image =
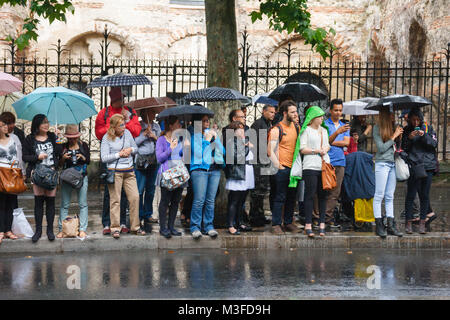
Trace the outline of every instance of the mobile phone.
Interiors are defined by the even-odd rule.
[[[415,130],[418,131],[422,129],[419,127],[415,127],[414,131]]]

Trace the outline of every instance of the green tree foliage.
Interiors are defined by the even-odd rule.
[[[37,32],[39,21],[38,17],[48,20],[50,24],[56,20],[66,22],[66,13],[69,12],[73,14],[75,10],[70,0],[0,0],[0,7],[6,4],[13,6],[21,6],[29,10],[29,16],[24,20],[23,31],[15,40],[15,43],[20,51],[29,45],[30,40],[37,40],[38,36]],[[12,40],[10,36],[8,40]]]
[[[312,29],[310,19],[311,15],[308,11],[307,0],[261,0],[259,11],[254,11],[250,14],[253,24],[258,20],[262,20],[264,15],[268,18],[270,28],[279,32],[287,31],[289,34],[294,32],[302,36],[306,44],[310,44],[313,50],[319,53],[325,60],[329,55],[330,49],[336,49],[333,45],[326,40],[329,33],[335,35],[334,29],[330,28],[328,32],[322,28]]]

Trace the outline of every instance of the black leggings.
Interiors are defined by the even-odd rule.
[[[242,222],[242,217],[241,217],[243,210],[243,205],[245,202],[247,191],[229,191],[228,197],[227,212],[228,227],[230,228],[234,226],[234,222],[236,221],[236,226],[239,226]]]
[[[306,224],[312,224],[312,214],[314,206],[314,197],[317,192],[319,206],[319,223],[325,223],[326,206],[327,192],[323,189],[322,184],[321,171],[311,170],[303,170],[303,178],[305,182],[304,207]]]
[[[170,231],[174,230],[174,225],[178,209],[179,204],[181,200],[183,190],[182,186],[171,191],[166,188],[161,187],[161,198],[159,206],[159,217],[160,231],[170,230]],[[168,211],[168,223],[167,220],[167,209]]]
[[[13,213],[15,206],[15,202],[14,197],[18,198],[17,197],[16,195],[1,193],[0,194],[0,232],[7,232],[11,231],[12,224],[13,220]]]

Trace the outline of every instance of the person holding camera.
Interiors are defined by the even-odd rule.
[[[64,168],[62,169],[74,168],[82,173],[83,177],[83,183],[80,189],[76,189],[67,183],[63,182],[61,184],[61,202],[59,222],[58,224],[59,232],[56,238],[62,238],[62,221],[67,217],[70,204],[71,196],[73,190],[77,190],[78,202],[80,209],[79,219],[80,223],[79,233],[79,237],[85,238],[88,224],[88,208],[87,197],[88,185],[87,166],[90,162],[90,150],[88,144],[80,140],[79,138],[81,134],[78,129],[78,125],[72,124],[67,124],[64,136],[69,140],[63,146],[62,156],[58,164]]]

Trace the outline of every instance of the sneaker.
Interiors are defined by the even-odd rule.
[[[193,232],[192,231],[192,235],[195,240],[196,238],[196,240],[201,238],[202,237],[202,233],[198,230],[197,230]]]
[[[209,231],[208,232],[207,234],[212,238],[216,238],[218,236],[218,232],[215,230],[213,229]]]
[[[271,231],[272,233],[276,235],[280,235],[284,234],[284,232],[281,227],[280,225],[275,225],[277,226],[272,226]]]
[[[121,229],[120,232],[123,233],[129,233],[130,231],[125,225],[121,225]]]
[[[109,226],[105,226],[107,227],[104,227],[103,231],[103,235],[109,235],[111,234],[111,230]]]

